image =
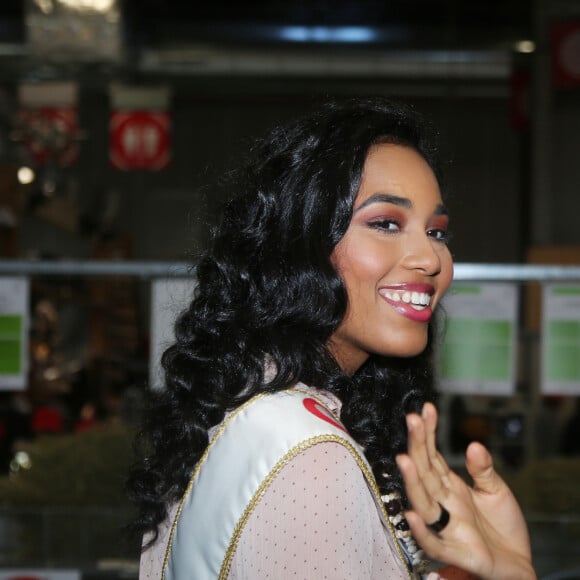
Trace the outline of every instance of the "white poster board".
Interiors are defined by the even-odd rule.
[[[77,570],[64,570],[52,569],[48,570],[36,569],[0,569],[0,580],[81,580],[81,573]]]
[[[580,395],[580,284],[545,284],[543,288],[542,329],[542,342],[541,346],[542,356],[542,374],[541,389],[544,394],[557,395]]]
[[[175,279],[156,279],[152,281],[151,290],[151,341],[150,364],[150,386],[154,389],[163,388],[163,375],[160,363],[162,354],[174,341],[174,324],[179,314],[187,307],[193,296],[195,282],[193,278],[177,278]]]
[[[29,299],[29,279],[21,277],[1,277],[0,282],[0,390],[22,390],[26,388],[27,380],[28,358]]]
[[[499,283],[472,284],[468,283],[454,283],[442,302],[443,315],[439,318],[443,326],[443,337],[438,352],[437,364],[438,384],[441,391],[460,394],[497,395],[510,396],[515,391],[516,375],[518,289],[515,284]]]

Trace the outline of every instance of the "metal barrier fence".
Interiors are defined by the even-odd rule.
[[[146,278],[159,277],[185,277],[191,274],[191,264],[183,262],[123,261],[46,261],[0,260],[0,275],[61,276],[115,276],[122,275]],[[498,264],[456,263],[454,281],[489,281],[540,282],[563,281],[580,281],[580,266],[559,266],[519,264]]]

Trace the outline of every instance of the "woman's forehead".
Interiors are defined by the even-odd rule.
[[[402,145],[384,143],[371,146],[364,165],[360,186],[354,204],[355,208],[360,207],[368,199],[379,194],[396,197],[406,201],[405,203],[412,206],[414,201],[441,204],[441,195],[437,179],[428,162],[414,148]]]

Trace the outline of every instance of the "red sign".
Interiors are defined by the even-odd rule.
[[[168,113],[164,112],[142,111],[119,111],[112,113],[110,121],[110,159],[115,167],[122,170],[159,170],[165,168],[170,159],[170,118]]]
[[[558,88],[576,86],[580,85],[580,21],[564,21],[551,24],[551,40],[552,74],[554,86]]]
[[[25,146],[34,164],[41,166],[48,162],[52,162],[64,167],[69,166],[75,162],[78,156],[78,132],[77,109],[71,108],[42,107],[44,108],[24,108],[19,111],[18,132],[19,139]]]

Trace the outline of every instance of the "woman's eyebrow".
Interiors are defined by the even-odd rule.
[[[354,210],[356,212],[374,203],[388,203],[396,205],[408,209],[412,209],[412,202],[407,198],[401,197],[396,195],[383,193],[377,193],[368,198],[360,205]]]
[[[368,198],[359,206],[354,211],[355,213],[368,206],[375,203],[388,203],[408,209],[412,209],[413,205],[410,199],[392,194],[382,193],[377,193]],[[438,204],[435,209],[434,215],[442,215],[447,216],[449,213],[446,207],[442,204]]]

